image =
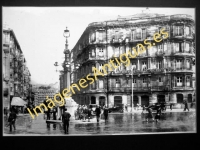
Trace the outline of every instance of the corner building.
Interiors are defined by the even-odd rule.
[[[183,107],[183,100],[188,100],[189,104],[193,100],[195,91],[193,77],[195,74],[195,67],[192,63],[195,57],[194,40],[194,21],[191,16],[182,14],[167,16],[159,14],[152,14],[143,13],[130,16],[117,18],[117,20],[112,20],[101,22],[95,22],[88,25],[75,46],[71,52],[71,84],[76,83],[78,86],[78,81],[82,78],[88,81],[88,84],[87,88],[80,87],[81,91],[75,90],[77,94],[73,94],[73,99],[79,104],[96,104],[103,105],[105,104],[111,107],[118,104],[127,104],[131,107],[132,95],[132,88],[133,90],[133,103],[135,108],[137,103],[148,106],[150,104],[158,102],[168,102],[175,103],[174,108],[179,108]],[[98,79],[93,84],[89,84],[91,82],[85,78],[90,73],[90,78],[94,78],[93,67],[96,67],[101,72],[105,72],[101,69],[104,64],[108,64],[109,60],[116,58],[119,60],[120,55],[129,51],[134,55],[131,48],[137,48],[136,45],[142,43],[147,50],[140,54],[135,58],[129,57],[130,61],[130,65],[126,67],[124,63],[118,65],[116,61],[114,63],[120,67],[111,71],[106,67],[108,74],[96,76]],[[160,33],[161,28],[165,28],[164,32],[168,32],[168,38],[164,39],[159,43],[154,41],[153,37],[154,33]],[[147,48],[148,45],[143,44],[145,39],[152,44],[152,48]]]

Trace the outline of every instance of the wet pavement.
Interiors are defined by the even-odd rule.
[[[196,115],[195,111],[185,112],[175,112],[177,111],[172,112],[168,111],[169,112],[165,112],[161,115],[161,119],[158,123],[150,120],[147,123],[145,120],[145,114],[137,113],[123,113],[109,114],[108,121],[102,121],[99,123],[96,122],[95,119],[91,122],[87,123],[88,122],[83,122],[79,120],[75,120],[73,114],[70,122],[69,132],[70,133],[66,135],[103,135],[132,134],[137,134],[146,133],[144,134],[155,133],[178,132],[185,133],[187,132],[192,133],[196,133]],[[61,123],[47,125],[44,118],[44,114],[41,114],[33,120],[28,113],[25,115],[21,115],[17,117],[16,124],[16,130],[11,132],[9,131],[9,127],[4,126],[4,136],[17,135],[15,136],[22,135],[29,136],[47,135],[56,136],[65,135],[63,128]],[[6,121],[3,122],[6,124]]]

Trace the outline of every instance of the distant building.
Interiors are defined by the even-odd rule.
[[[73,94],[72,98],[79,104],[91,104],[108,105],[109,107],[121,104],[125,104],[132,105],[132,87],[133,89],[133,103],[135,107],[137,103],[148,106],[150,104],[158,102],[166,102],[175,103],[174,107],[178,108],[182,107],[183,100],[186,100],[190,103],[194,97],[195,90],[194,83],[195,68],[192,64],[192,59],[195,59],[194,36],[194,20],[188,15],[183,14],[167,16],[158,14],[141,13],[133,16],[124,17],[120,17],[116,20],[114,20],[90,23],[71,52],[71,83],[77,84],[81,78],[86,79],[87,74],[90,74],[89,78],[94,78],[93,69],[95,66],[100,72],[104,73],[103,66],[108,63],[110,59],[114,60],[114,63],[117,68],[112,68],[113,72],[108,70],[108,74],[103,76],[99,75],[97,80],[92,84],[88,83],[92,81],[87,81],[88,86]],[[120,54],[126,53],[133,48],[139,49],[135,46],[138,44],[143,44],[146,50],[135,58],[129,57],[131,65],[127,66],[117,63],[116,59],[119,60]],[[153,36],[155,32],[160,33],[161,28],[165,28],[165,32],[169,32],[169,36],[161,42],[153,44],[154,43]],[[144,43],[145,38],[153,45],[149,49]],[[132,71],[133,73],[133,83],[132,80]]]
[[[21,49],[18,41],[12,29],[3,27],[3,53],[2,51],[3,56],[2,62],[3,66],[3,106],[6,107],[10,107],[10,105],[11,101],[14,96],[20,97],[29,103],[31,90],[31,85],[30,83],[31,79],[31,75],[26,63],[26,60]]]
[[[58,92],[54,89],[38,89],[34,91],[35,95],[34,100],[35,98],[34,102],[35,106],[39,105],[45,101],[47,100],[46,96],[49,96],[47,97],[53,100],[54,100],[54,95]]]

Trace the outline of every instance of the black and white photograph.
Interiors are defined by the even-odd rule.
[[[2,13],[2,94],[2,124],[3,136],[82,136],[155,134],[182,133],[197,133],[196,99],[196,23],[195,8],[171,7],[98,7],[94,6],[68,7],[38,7],[2,6]]]

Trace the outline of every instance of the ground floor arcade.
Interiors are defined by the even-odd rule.
[[[137,103],[142,106],[147,106],[153,103],[162,102],[170,103],[174,103],[174,108],[182,108],[183,106],[183,101],[186,100],[190,103],[195,99],[194,96],[194,91],[183,91],[179,92],[174,92],[168,93],[164,92],[146,93],[134,93],[133,96],[133,104],[135,108],[137,104]],[[90,94],[84,94],[78,95],[73,96],[73,98],[78,104],[82,105],[97,104],[101,106],[108,105],[109,107],[116,106],[119,104],[123,104],[126,105],[131,106],[132,102],[132,96],[131,94],[123,93],[109,93],[108,95],[105,93],[92,93]]]

